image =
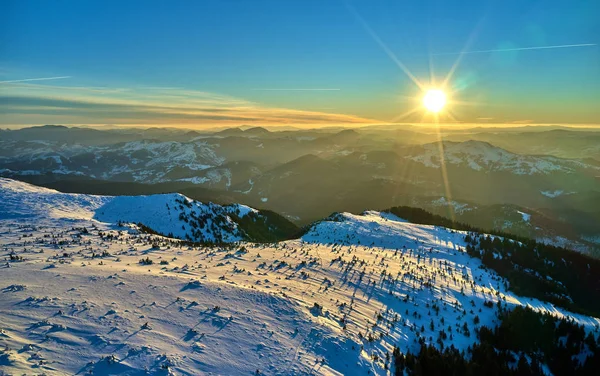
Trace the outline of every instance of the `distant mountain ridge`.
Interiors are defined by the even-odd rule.
[[[444,141],[441,145],[437,143],[423,144],[422,151],[418,150],[416,154],[408,157],[413,160],[418,161],[429,167],[439,168],[443,162],[455,165],[461,165],[479,171],[506,171],[517,175],[548,174],[556,171],[572,173],[577,169],[586,169],[600,171],[600,167],[577,160],[563,159],[555,157],[547,156],[519,155],[493,145],[488,142],[469,140],[470,141],[458,142]],[[440,150],[443,150],[443,161],[440,155]]]

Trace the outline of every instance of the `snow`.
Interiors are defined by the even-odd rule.
[[[521,215],[524,222],[529,222],[531,217],[531,214],[526,213],[521,211],[517,211],[517,213],[519,213]]]
[[[557,190],[553,191],[540,191],[541,194],[545,196],[550,198],[554,198],[559,196],[563,194],[565,192],[562,190]]]
[[[443,154],[443,162],[451,165],[464,166],[477,171],[506,171],[518,175],[549,174],[556,171],[567,173],[574,173],[576,168],[586,168],[596,170],[600,169],[577,160],[562,159],[548,156],[541,156],[519,155],[497,147],[485,142],[471,140],[464,142],[442,142]],[[442,161],[440,157],[440,143],[431,143],[423,145],[423,150],[416,154],[407,156],[405,158],[419,162],[428,167],[435,168],[440,168]]]
[[[572,250],[586,254],[590,252],[590,248],[584,244],[579,243],[571,240],[562,236],[540,236],[535,239],[538,243],[542,243],[555,246],[572,249]],[[582,237],[583,240],[587,240],[586,239]]]
[[[228,205],[224,208],[230,213],[233,213],[241,217],[244,217],[250,213],[255,213],[255,214],[259,213],[259,211],[246,205],[240,204],[230,204],[232,205]]]
[[[541,194],[545,196],[551,198],[555,198],[564,195],[570,195],[575,193],[577,192],[572,191],[566,192],[562,190],[556,190],[552,191],[548,190],[546,191],[540,191]]]
[[[309,373],[306,364],[314,364],[316,347],[333,335],[325,328],[312,328],[309,321],[298,320],[298,307],[292,301],[263,292],[241,289],[218,283],[191,283],[184,277],[163,276],[126,267],[127,271],[94,266],[60,266],[51,270],[35,264],[17,266],[6,270],[2,277],[23,286],[25,290],[8,292],[2,279],[2,320],[5,336],[0,339],[0,344],[11,347],[8,364],[1,364],[0,369],[17,374],[34,372],[55,375],[86,373],[91,369],[95,375],[143,375],[145,367],[156,375],[167,374],[160,368],[168,364],[175,375],[193,375],[202,374],[229,375],[252,374],[258,368],[267,374],[286,371],[290,374]],[[344,342],[328,344],[328,350],[343,354],[346,350]],[[110,364],[105,358],[115,356],[115,364]],[[140,329],[148,321],[151,329]]]
[[[13,174],[18,172],[19,175],[24,176],[41,175],[42,173],[41,171],[37,170],[24,170],[14,171],[9,169],[3,168],[5,169],[0,169],[0,173],[7,174]]]
[[[197,177],[184,179],[179,180],[189,181],[195,184],[205,184],[207,183],[211,185],[218,184],[224,179],[225,185],[227,189],[231,186],[231,179],[232,177],[231,170],[226,168],[220,168],[216,169],[213,169],[207,172],[205,176],[201,177]]]
[[[582,239],[586,241],[598,244],[600,244],[600,233],[599,235],[593,236],[583,236]]]
[[[444,197],[440,197],[440,198],[432,201],[431,204],[434,206],[450,206],[453,208],[454,212],[458,214],[462,214],[465,212],[473,210],[473,208],[469,204],[463,203],[458,202],[453,200],[448,200]]]
[[[208,168],[215,164],[220,164],[225,161],[217,157],[212,150],[209,145],[204,142],[182,143],[173,141],[163,142],[141,141],[132,141],[125,144],[121,150],[130,154],[134,152],[142,150],[149,153],[153,156],[146,164],[147,167],[157,165],[172,164],[183,165],[193,170],[200,170]],[[211,165],[202,164],[197,162],[201,157],[211,161]]]
[[[95,210],[108,202],[110,198],[106,196],[98,196],[75,194],[65,194],[54,190],[38,187],[25,183],[5,178],[0,178],[0,197],[2,204],[0,207],[0,219],[25,219],[38,221],[59,220],[63,221],[84,220],[89,220],[94,216]]]
[[[178,181],[185,181],[190,182],[194,184],[203,184],[211,180],[207,177],[199,177],[195,176],[195,177],[186,178],[178,179]]]
[[[478,325],[496,325],[495,309],[483,306],[484,301],[504,301],[509,305],[525,305],[560,316],[569,316],[589,330],[600,324],[597,318],[574,314],[535,299],[518,296],[507,289],[507,282],[464,252],[464,232],[433,226],[413,224],[388,213],[368,211],[360,215],[341,213],[317,223],[301,238],[273,244],[239,242],[226,246],[191,246],[173,239],[139,233],[134,226],[118,228],[111,222],[122,216],[140,214],[135,218],[167,225],[172,218],[159,206],[183,205],[190,211],[206,208],[182,196],[166,195],[115,198],[106,196],[68,195],[2,178],[0,182],[0,199],[7,204],[0,207],[0,260],[14,252],[24,260],[0,266],[0,324],[0,365],[10,373],[81,374],[144,375],[147,368],[149,374],[195,375],[200,374],[250,375],[259,370],[262,374],[387,375],[383,360],[395,344],[403,351],[418,351],[418,336],[435,345],[441,328],[453,327],[453,338],[443,342],[463,350],[477,341],[474,331]],[[221,207],[224,212],[235,210],[246,215],[253,210],[240,204]],[[43,212],[54,205],[63,205],[61,212]],[[471,330],[469,337],[460,331],[465,322]],[[141,258],[151,258],[152,264],[139,264]],[[180,204],[182,198],[192,206]],[[481,324],[473,324],[477,315]]]
[[[169,234],[182,239],[188,238],[194,240],[234,242],[244,239],[243,233],[227,214],[238,209],[242,216],[251,211],[257,211],[244,205],[235,205],[228,208],[215,204],[196,201],[179,194],[162,194],[143,196],[104,196],[62,193],[54,190],[38,187],[6,178],[0,178],[0,195],[5,203],[0,208],[0,219],[21,218],[35,219],[35,221],[44,223],[58,221],[96,221],[113,224],[118,222],[141,223],[162,234]],[[181,218],[182,214],[189,218],[207,218],[201,221],[204,227],[200,229],[193,229],[189,223]],[[218,218],[223,219],[223,224],[212,226]]]
[[[21,174],[34,174],[38,175],[50,172],[60,174],[80,175],[93,177],[99,176],[105,179],[129,180],[147,183],[156,183],[174,180],[165,176],[172,171],[178,171],[188,174],[182,178],[189,178],[191,182],[196,183],[193,176],[196,172],[221,165],[225,162],[224,158],[217,155],[215,151],[216,146],[201,140],[186,142],[142,140],[122,143],[106,146],[86,146],[61,142],[43,142],[31,141],[19,142],[18,146],[10,157],[0,157],[4,163],[16,162],[25,166],[17,172]],[[14,148],[15,141],[5,141],[1,146],[10,150]],[[90,159],[85,167],[79,163],[83,159]],[[201,179],[198,184],[205,183]]]
[[[229,211],[225,208],[211,203],[205,204],[189,199],[181,194],[160,194],[162,195],[139,196],[120,196],[114,197],[104,205],[96,210],[94,219],[104,222],[113,223],[120,221],[132,223],[141,223],[162,234],[173,234],[172,236],[183,239],[187,237],[194,238],[190,233],[190,226],[179,218],[182,212],[191,217],[200,217],[206,214],[209,218],[204,221],[210,224],[202,229],[203,238],[209,241],[216,241],[221,238],[226,242],[235,242],[243,239],[241,232],[237,229],[237,225],[226,215],[225,219],[231,227],[231,231],[218,231],[219,235],[211,228],[210,223],[214,222],[215,218]],[[189,208],[179,202],[189,202]],[[180,210],[176,210],[178,206]]]
[[[248,180],[249,188],[247,190],[243,191],[237,191],[243,194],[249,194],[252,190],[254,187],[254,181],[251,179]]]

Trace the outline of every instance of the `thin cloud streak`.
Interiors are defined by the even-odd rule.
[[[54,122],[93,124],[107,123],[116,124],[123,123],[184,124],[208,124],[242,122],[258,122],[268,124],[294,123],[303,124],[363,124],[377,121],[349,114],[271,107],[243,99],[220,94],[191,90],[170,88],[163,93],[157,88],[149,94],[147,88],[109,88],[39,85],[32,83],[12,83],[6,85],[9,89],[5,95],[0,96],[0,113],[4,118],[0,124],[35,123],[40,115],[48,116]]]
[[[72,76],[59,76],[55,77],[35,78],[22,79],[18,80],[12,80],[0,81],[0,84],[13,83],[23,82],[38,81],[52,80],[67,79],[72,78]]]
[[[517,51],[534,50],[553,49],[568,48],[587,47],[598,46],[594,43],[585,43],[583,44],[556,45],[550,46],[538,46],[530,47],[510,48],[502,49],[480,50],[460,52],[436,53],[430,55],[433,56],[458,55],[467,54],[487,53],[498,52],[506,52]]]
[[[255,91],[339,91],[342,89],[336,88],[256,88],[251,90]]]

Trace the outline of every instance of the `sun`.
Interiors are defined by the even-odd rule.
[[[440,112],[444,107],[446,103],[446,97],[445,93],[441,90],[437,89],[429,89],[425,94],[423,98],[423,104],[426,109],[431,112],[436,113]]]

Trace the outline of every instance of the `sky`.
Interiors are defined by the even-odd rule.
[[[600,3],[596,0],[561,1],[555,0],[370,1],[332,0],[112,1],[49,1],[7,0],[0,2],[0,126],[55,124],[95,124],[203,127],[227,125],[354,125],[432,121],[486,124],[600,124]],[[435,118],[424,110],[420,100],[429,88],[442,88],[449,98],[446,108]]]

